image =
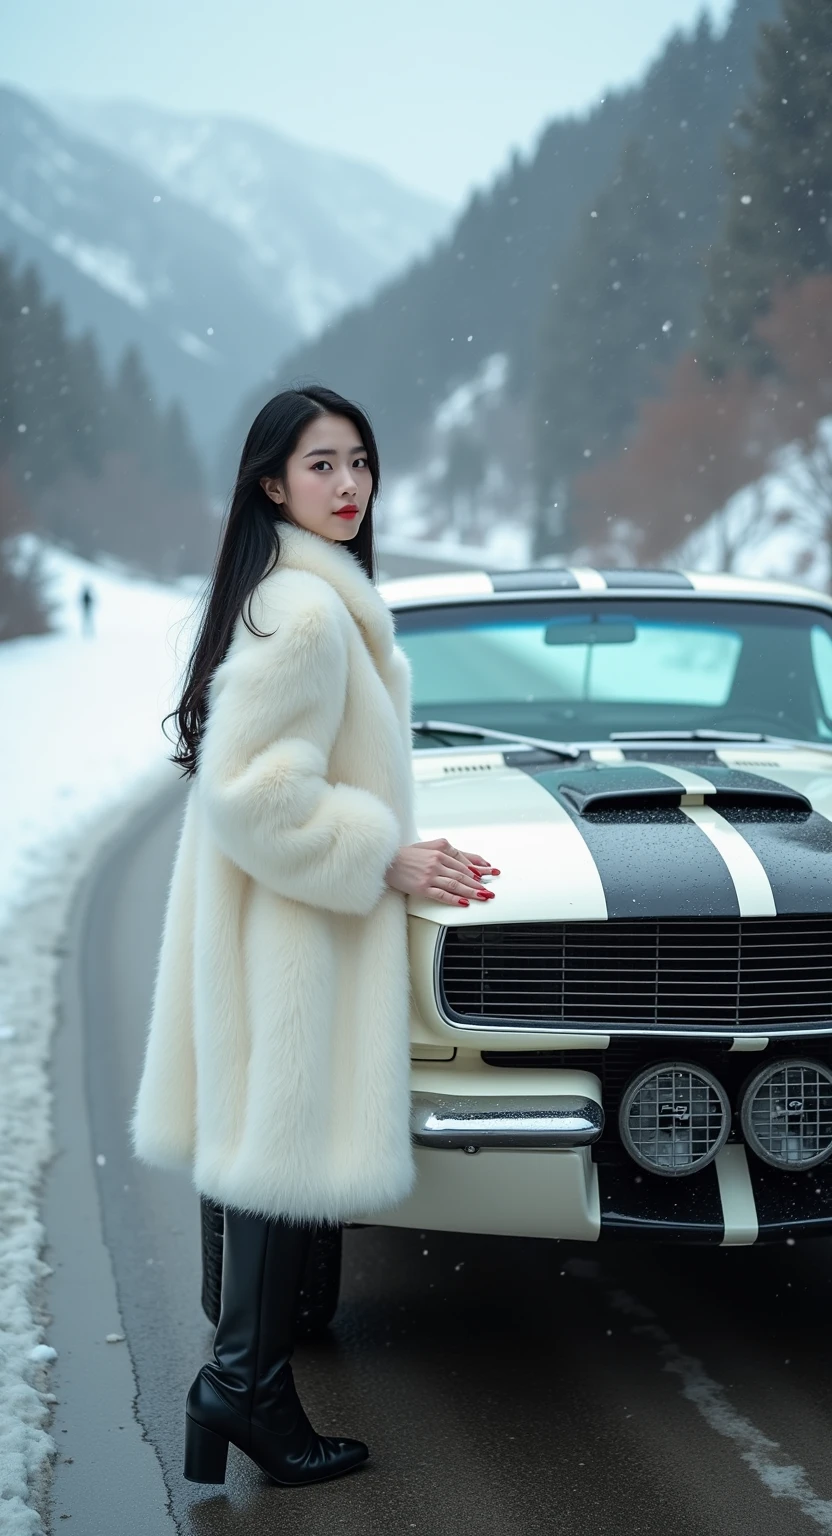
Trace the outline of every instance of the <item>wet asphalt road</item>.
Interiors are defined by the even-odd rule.
[[[54,1321],[57,1460],[52,1490],[51,1530],[83,1536],[155,1536],[161,1532],[376,1536],[550,1536],[557,1532],[626,1536],[799,1536],[832,1531],[832,1374],[829,1370],[832,1254],[830,1242],[734,1250],[556,1243],[365,1228],[346,1232],[343,1298],[328,1339],[298,1348],[295,1377],[315,1427],[367,1439],[372,1460],[354,1474],[316,1488],[277,1489],[232,1446],[224,1489],[189,1484],[182,1478],[183,1404],[188,1385],[211,1346],[211,1328],[200,1310],[199,1203],[185,1176],[143,1169],[130,1155],[126,1127],[137,1083],[165,895],[185,793],[172,769],[171,793],[141,813],[107,850],[86,886],[68,943],[64,1005],[53,1069],[58,1150],[45,1198]],[[111,1330],[125,1333],[124,1343],[103,1343]]]

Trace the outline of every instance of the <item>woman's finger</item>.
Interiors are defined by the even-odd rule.
[[[473,895],[478,896],[482,893],[487,899],[493,898],[493,893],[483,883],[481,875],[468,865],[461,866],[446,855],[443,859],[440,869],[433,877],[433,883],[450,886],[452,890],[457,891],[469,896]]]
[[[470,865],[474,865],[482,869],[494,870],[494,868],[488,860],[477,854],[473,853],[469,853],[461,849],[458,852],[460,858]]]
[[[449,890],[435,883],[426,890],[425,895],[430,898],[457,904],[461,901],[469,905],[474,901],[481,900],[486,904],[492,897],[486,897],[481,887],[466,887],[462,882],[454,882]]]
[[[480,865],[478,869],[466,861],[462,856],[454,857],[449,853],[442,855],[441,864],[443,875],[453,879],[463,879],[466,884],[481,883],[480,869],[484,871],[491,866]]]

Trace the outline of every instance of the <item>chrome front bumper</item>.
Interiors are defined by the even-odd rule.
[[[602,1134],[605,1113],[599,1104],[581,1095],[556,1094],[532,1099],[520,1096],[454,1096],[414,1091],[411,1096],[411,1135],[417,1146],[477,1151],[481,1148],[579,1148],[595,1142]]]

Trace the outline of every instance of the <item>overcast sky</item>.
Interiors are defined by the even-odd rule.
[[[405,5],[378,0],[198,0],[13,0],[5,11],[0,78],[47,100],[52,92],[96,99],[133,98],[176,110],[232,112],[265,122],[308,144],[337,150],[384,168],[402,183],[458,205],[474,186],[487,184],[516,148],[526,155],[551,117],[587,106],[610,86],[634,80],[675,26],[689,27],[703,8],[724,25],[732,0],[526,0],[421,0]]]

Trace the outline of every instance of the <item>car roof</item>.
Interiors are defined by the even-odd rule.
[[[586,567],[537,567],[531,569],[491,571],[473,569],[392,579],[381,582],[378,591],[393,609],[520,597],[572,597],[586,595],[688,597],[712,597],[796,602],[832,610],[832,597],[802,584],[730,574],[654,569],[597,569]]]

